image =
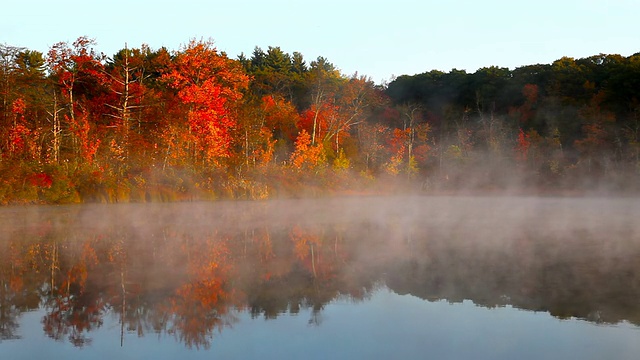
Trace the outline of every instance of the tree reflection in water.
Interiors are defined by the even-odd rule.
[[[510,305],[522,309],[547,312],[559,318],[575,317],[599,323],[615,323],[625,320],[640,326],[640,271],[640,241],[637,228],[622,220],[594,225],[590,213],[582,213],[584,223],[577,222],[554,230],[553,216],[545,213],[526,214],[525,220],[511,223],[508,215],[464,209],[451,221],[453,209],[444,203],[437,207],[386,206],[380,199],[377,203],[343,208],[329,201],[300,212],[290,208],[295,202],[278,204],[248,203],[95,206],[4,209],[0,221],[4,231],[0,238],[0,340],[18,338],[19,317],[26,311],[44,307],[43,330],[50,338],[80,346],[91,343],[91,332],[102,325],[107,315],[120,320],[121,344],[127,331],[143,337],[149,333],[171,335],[188,347],[208,348],[217,334],[238,321],[238,313],[246,311],[253,317],[276,318],[282,314],[298,314],[301,309],[310,309],[309,324],[321,326],[323,307],[334,300],[366,301],[382,285],[399,294],[411,294],[429,301],[445,299],[453,303],[468,299],[480,306],[492,307]]]

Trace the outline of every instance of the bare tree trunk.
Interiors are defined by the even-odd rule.
[[[62,109],[58,108],[58,103],[57,94],[54,89],[54,97],[53,110],[50,114],[52,117],[52,133],[53,137],[52,146],[52,155],[54,163],[59,163],[60,154],[61,132],[61,124],[60,119],[58,114]]]
[[[315,264],[315,259],[313,245],[311,242],[310,247],[311,251],[312,269],[314,278],[318,277],[317,276]]]
[[[249,138],[248,130],[249,129],[245,128],[245,163],[248,168],[249,164],[249,143],[248,136]]]
[[[51,284],[50,282],[52,296],[54,291],[55,283],[55,272],[58,267],[58,246],[56,241],[54,240],[53,246],[52,250],[50,272],[50,277]]]
[[[324,93],[322,89],[318,89],[318,91],[314,99],[315,109],[313,121],[313,127],[311,137],[311,144],[314,145],[316,144],[315,139],[316,138],[317,126],[318,118],[321,107],[321,102],[323,98],[323,93]],[[320,87],[320,84],[317,85]]]
[[[123,347],[124,335],[124,331],[126,319],[126,292],[124,276],[124,265],[122,265],[121,270],[121,287],[122,295],[121,314],[121,318],[120,339],[120,343],[121,347]]]
[[[124,89],[122,109],[122,118],[124,129],[124,143],[125,154],[124,152],[125,162],[128,158],[129,154],[129,141],[130,113],[128,104],[130,95],[129,96],[130,70],[129,65],[128,50],[125,42],[125,71]]]

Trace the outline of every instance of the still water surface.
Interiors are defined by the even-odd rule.
[[[351,359],[425,358],[444,359],[636,359],[640,351],[640,204],[637,199],[500,197],[383,197],[342,199],[163,204],[145,204],[0,208],[0,359],[64,358],[69,359],[130,358],[237,359],[260,358]]]

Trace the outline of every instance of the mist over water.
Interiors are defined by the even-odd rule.
[[[640,205],[636,198],[579,197],[469,196],[397,196],[288,200],[64,206],[0,208],[0,267],[2,316],[0,351],[7,348],[6,341],[22,342],[46,334],[46,341],[64,342],[88,349],[99,357],[104,336],[126,349],[149,337],[169,337],[162,341],[181,345],[183,351],[229,351],[235,335],[246,336],[278,323],[284,333],[301,331],[291,317],[302,318],[304,325],[335,331],[339,319],[357,341],[347,345],[336,339],[309,357],[333,356],[342,348],[342,358],[357,357],[381,345],[366,343],[367,334],[382,336],[378,330],[358,326],[356,315],[366,310],[366,319],[387,321],[384,344],[411,352],[425,351],[423,342],[410,335],[434,331],[429,322],[415,323],[403,318],[407,312],[433,312],[451,334],[477,346],[479,358],[513,358],[540,328],[520,328],[514,308],[551,319],[571,319],[585,326],[603,325],[622,333],[616,341],[606,340],[609,329],[594,338],[583,337],[581,328],[571,329],[567,323],[548,322],[549,331],[594,341],[596,351],[624,353],[634,346],[620,340],[635,336],[640,322],[640,227],[637,223]],[[508,328],[499,337],[512,348],[506,353],[495,353],[497,347],[487,346],[484,332],[459,333],[452,324],[462,320],[479,327],[511,327],[532,335],[512,339]],[[294,354],[295,344],[287,341],[266,348],[285,356]],[[303,335],[296,340],[316,350],[322,337]],[[453,348],[439,347],[441,358],[455,358]],[[546,356],[545,341],[536,340],[538,358]],[[10,349],[15,355],[26,356],[29,350]],[[498,313],[515,321],[500,323]],[[552,345],[569,351],[572,344]],[[503,309],[487,317],[486,309]],[[35,319],[27,315],[34,311],[40,315]],[[458,304],[444,308],[441,303]],[[27,318],[38,325],[25,324]]]

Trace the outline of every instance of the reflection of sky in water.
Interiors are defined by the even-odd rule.
[[[140,338],[134,333],[125,333],[124,347],[120,348],[120,326],[116,318],[107,315],[101,328],[89,333],[92,343],[84,348],[76,348],[67,341],[54,342],[43,333],[41,322],[43,311],[24,313],[20,319],[20,340],[0,342],[1,359],[30,359],[49,358],[52,354],[61,359],[252,359],[257,358],[292,359],[407,359],[415,358],[452,359],[637,359],[640,349],[638,329],[627,323],[610,326],[602,326],[580,320],[560,320],[542,312],[537,313],[506,307],[490,309],[475,306],[470,302],[451,304],[444,301],[430,302],[408,295],[401,296],[382,288],[369,299],[355,304],[345,299],[334,300],[322,310],[319,327],[308,323],[312,316],[310,309],[302,309],[298,315],[283,314],[272,320],[265,320],[262,316],[252,319],[246,311],[238,315],[239,321],[221,333],[215,333],[209,350],[186,350],[184,344],[171,339],[171,335],[147,334]]]

